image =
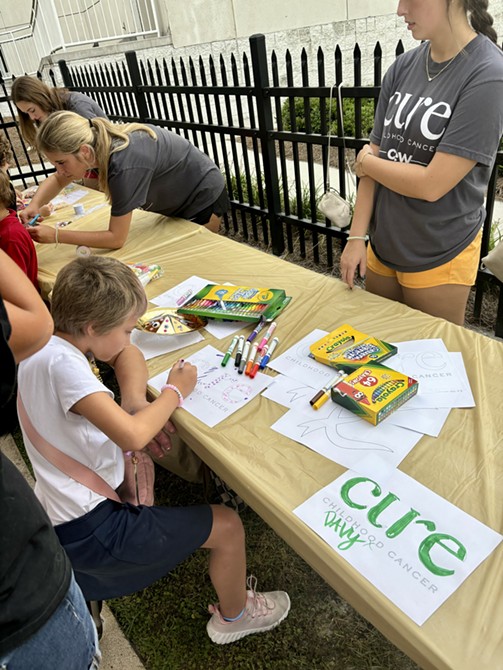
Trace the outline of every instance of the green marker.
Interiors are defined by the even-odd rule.
[[[235,336],[234,336],[232,341],[226,353],[225,354],[221,364],[222,367],[225,367],[232,354],[239,339],[237,335]]]

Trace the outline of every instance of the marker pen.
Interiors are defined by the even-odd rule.
[[[279,339],[276,337],[274,337],[269,347],[268,348],[267,352],[263,357],[261,361],[259,366],[261,370],[265,368],[267,365],[279,342]]]
[[[238,341],[237,351],[235,359],[235,364],[234,362],[235,367],[239,367],[241,360],[243,351],[244,343],[244,336],[240,335]]]
[[[270,338],[272,334],[276,328],[276,322],[272,322],[269,327],[265,335],[262,339],[259,346],[258,347],[258,351],[261,352],[263,348]]]
[[[255,358],[258,350],[258,346],[256,343],[252,345],[251,349],[246,366],[245,371],[245,375],[249,375],[254,363]],[[249,344],[251,343],[246,343]]]
[[[224,367],[226,366],[232,354],[239,339],[237,335],[235,336],[234,336],[230,345],[221,363],[221,366]]]
[[[345,377],[347,376],[345,372],[340,371],[335,378],[334,378],[317,393],[309,402],[314,409],[319,409],[330,397],[331,393],[331,389]]]
[[[259,358],[253,365],[250,371],[249,376],[250,378],[254,378],[256,375],[260,367],[263,360],[267,353],[268,349],[268,345],[266,344],[262,350],[262,354]]]
[[[263,328],[265,324],[265,321],[261,319],[255,328],[249,336],[248,339],[249,342],[252,342],[257,335]]]
[[[238,371],[239,374],[242,374],[245,369],[245,366],[247,366],[247,362],[248,356],[250,350],[250,346],[251,346],[250,342],[246,341],[244,345],[244,349],[242,355],[239,366]]]

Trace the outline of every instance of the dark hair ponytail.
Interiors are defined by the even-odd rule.
[[[497,34],[493,27],[493,17],[487,12],[489,3],[488,0],[463,0],[463,4],[465,11],[469,14],[469,18],[472,28],[477,32],[485,35],[495,43],[497,43]]]

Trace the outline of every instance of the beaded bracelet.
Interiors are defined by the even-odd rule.
[[[362,236],[351,236],[351,235],[346,238],[346,241],[357,240],[361,240],[365,241],[365,242],[369,240],[369,236],[368,235]]]
[[[178,407],[182,407],[184,400],[184,398],[181,392],[178,388],[178,387],[172,384],[166,384],[161,387],[161,392],[167,389],[173,390],[178,396],[179,401],[178,402]]]

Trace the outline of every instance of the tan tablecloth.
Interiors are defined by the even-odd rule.
[[[453,409],[438,439],[425,436],[400,465],[400,469],[496,531],[503,532],[503,414],[501,410],[503,362],[503,343],[358,290],[350,291],[340,282],[209,232],[193,224],[138,212],[126,247],[111,254],[128,262],[145,261],[161,263],[165,276],[147,286],[147,294],[152,297],[196,274],[216,283],[283,288],[294,299],[277,321],[281,353],[316,327],[329,331],[344,322],[388,341],[427,338],[442,338],[450,351],[462,351],[477,407],[470,410]],[[330,585],[410,657],[425,668],[460,670],[495,670],[503,668],[503,549],[501,545],[421,627],[415,624],[291,513],[294,508],[345,471],[342,467],[269,429],[271,425],[287,410],[260,396],[212,430],[182,410],[174,414],[181,437],[271,525]],[[40,252],[41,277],[44,282],[55,275],[58,265],[74,257],[74,247],[64,251],[60,248]],[[176,353],[148,361],[151,376],[167,368],[180,354]],[[186,356],[209,343],[225,352],[231,338],[218,341],[203,331],[206,341],[183,350]]]

